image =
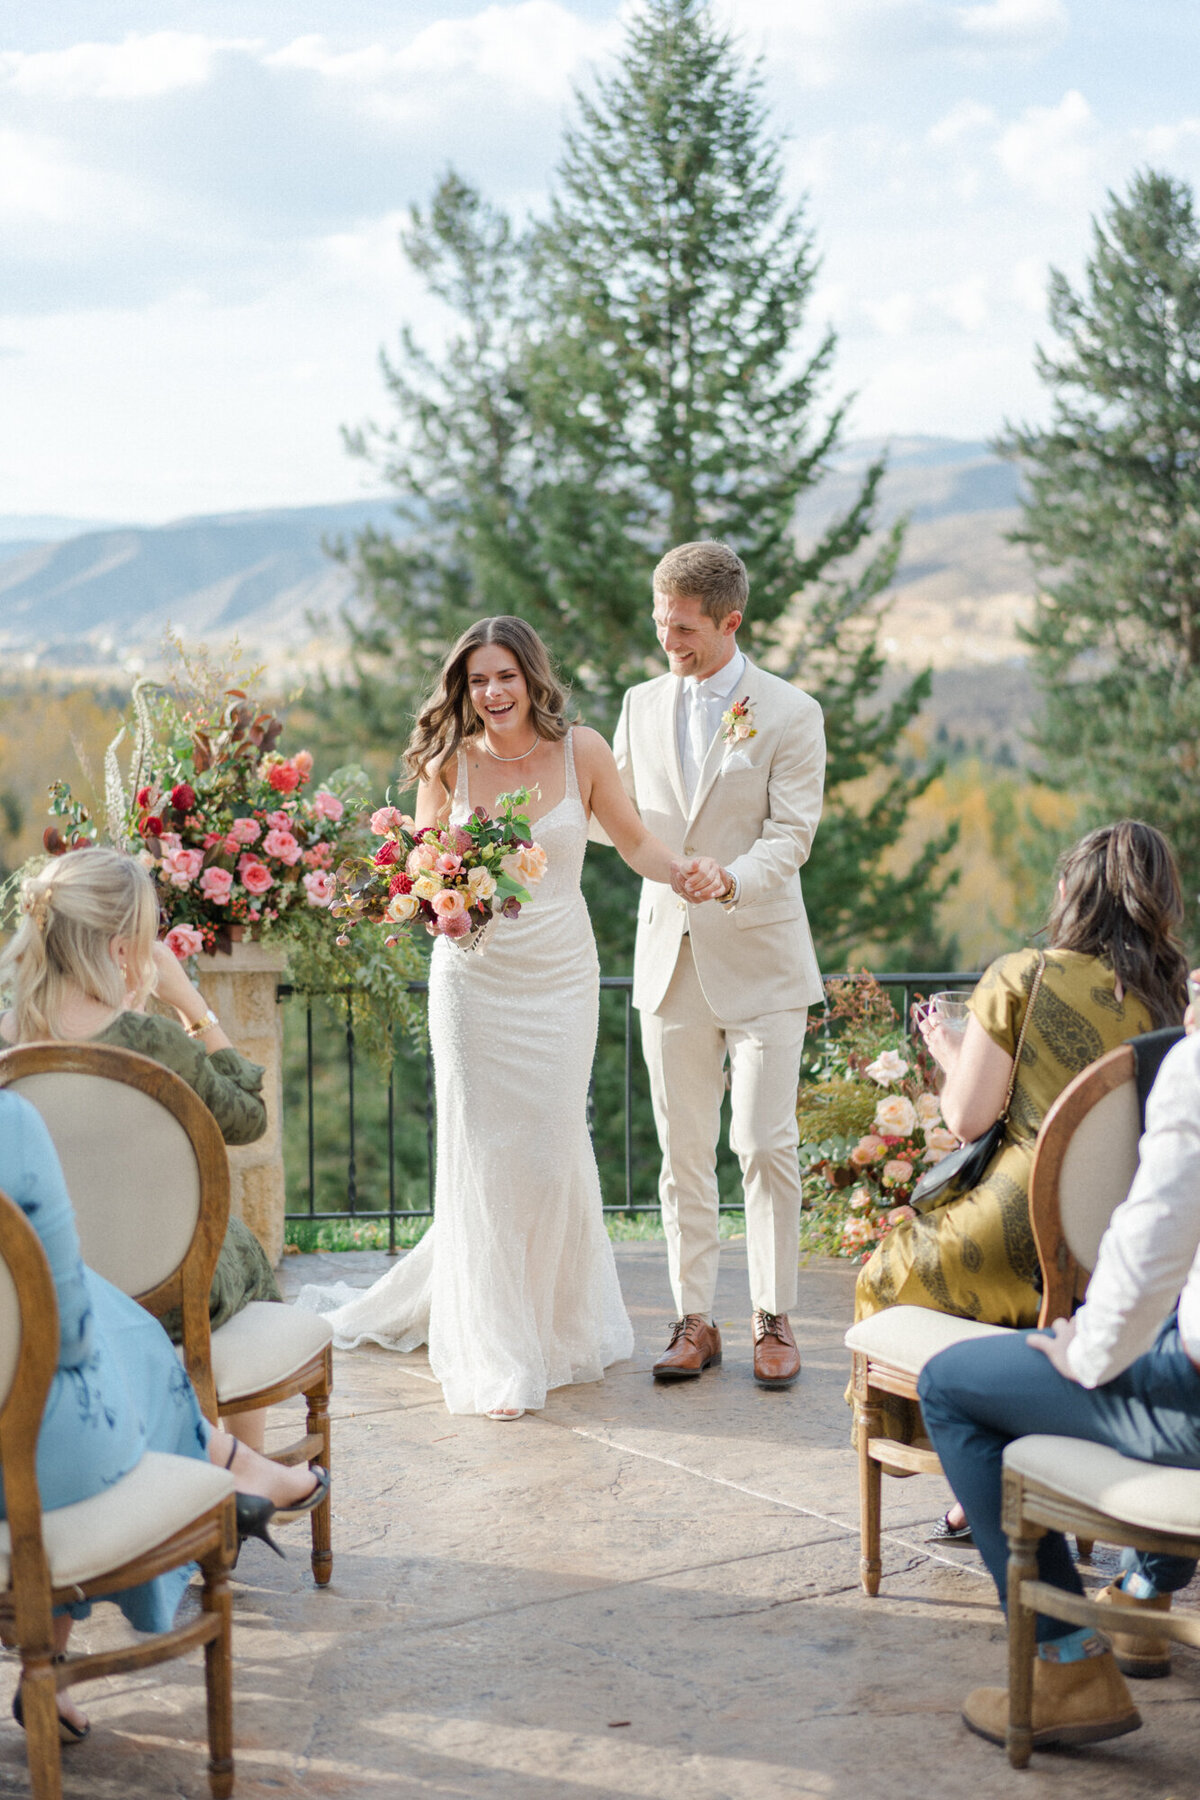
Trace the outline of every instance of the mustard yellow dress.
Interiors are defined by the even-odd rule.
[[[1114,972],[1102,959],[1076,952],[1051,949],[1029,1023],[1002,1144],[977,1187],[897,1225],[862,1268],[856,1286],[855,1321],[891,1305],[916,1305],[971,1319],[1013,1327],[1035,1326],[1040,1306],[1039,1269],[1027,1200],[1034,1145],[1043,1117],[1072,1078],[1095,1060],[1131,1037],[1152,1029],[1153,1022],[1143,1002],[1129,995],[1116,998]],[[1008,1055],[1013,1057],[1037,967],[1038,953],[1030,948],[1001,957],[984,973],[971,998],[970,1010],[988,1035]]]

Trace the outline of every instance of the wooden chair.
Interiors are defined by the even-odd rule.
[[[1142,1550],[1200,1559],[1200,1471],[1146,1463],[1092,1442],[1046,1435],[1030,1435],[1009,1445],[1003,1455],[1003,1522],[1009,1543],[1007,1594],[1009,1661],[1009,1714],[1006,1751],[1014,1768],[1027,1767],[1031,1753],[1036,1615],[1039,1611],[1079,1626],[1172,1640],[1200,1646],[1200,1614],[1120,1609],[1118,1620],[1112,1607],[1041,1582],[1037,1577],[1036,1544],[1049,1528]]]
[[[332,1385],[332,1331],[325,1318],[273,1303],[253,1302],[214,1332],[210,1330],[207,1295],[230,1213],[227,1147],[210,1112],[182,1079],[150,1059],[113,1046],[49,1042],[19,1046],[0,1053],[0,1084],[22,1094],[40,1112],[54,1141],[76,1209],[84,1261],[158,1316],[178,1305],[183,1310],[183,1359],[209,1420],[266,1407],[303,1393],[308,1408],[304,1435],[272,1455],[280,1464],[331,1463],[329,1401]],[[331,1505],[329,1497],[311,1514],[311,1564],[316,1583],[326,1585],[332,1576]]]
[[[231,1610],[228,1576],[237,1541],[233,1476],[207,1462],[149,1451],[121,1481],[84,1501],[42,1512],[37,1481],[36,1451],[45,1400],[58,1362],[59,1326],[54,1286],[41,1244],[20,1209],[0,1193],[0,1469],[7,1519],[0,1522],[0,1625],[21,1656],[21,1690],[33,1800],[61,1800],[62,1788],[56,1693],[75,1683],[129,1672],[205,1647],[209,1751],[208,1774],[213,1800],[225,1800],[233,1792]],[[190,1623],[117,1650],[69,1655],[60,1664],[54,1661],[52,1607],[111,1594],[193,1561],[200,1563],[203,1579],[201,1616]]]
[[[1136,1168],[1141,1129],[1132,1046],[1125,1043],[1087,1067],[1064,1089],[1044,1119],[1037,1141],[1031,1176],[1030,1211],[1044,1281],[1039,1325],[1071,1314],[1082,1297],[1107,1220],[1128,1191]],[[983,1324],[917,1307],[890,1307],[852,1326],[844,1339],[852,1354],[852,1383],[859,1465],[860,1529],[860,1580],[867,1596],[877,1595],[881,1577],[880,1532],[881,1478],[884,1471],[941,1473],[934,1450],[904,1445],[879,1435],[881,1394],[890,1394],[917,1403],[917,1381],[926,1362],[939,1351],[963,1340],[1002,1333],[1006,1327]],[[1078,1547],[1086,1555],[1092,1546],[1085,1533]]]

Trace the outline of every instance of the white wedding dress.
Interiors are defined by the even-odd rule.
[[[571,732],[565,740],[565,797],[532,825],[547,858],[547,872],[516,920],[495,919],[480,950],[470,952],[439,938],[432,953],[429,987],[429,1027],[435,1065],[437,1112],[436,1220],[419,1244],[369,1289],[305,1287],[296,1303],[330,1315],[337,1346],[350,1349],[367,1340],[400,1352],[428,1343],[430,1364],[452,1413],[543,1407],[548,1388],[600,1379],[605,1366],[632,1355],[634,1341],[602,1215],[600,1184],[584,1115],[598,1023],[599,964],[580,881],[589,828],[575,775]],[[460,753],[452,819],[462,822],[471,812],[465,757]]]

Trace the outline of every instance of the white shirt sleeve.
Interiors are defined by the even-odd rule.
[[[1181,1334],[1190,1351],[1200,1357],[1200,1036],[1197,1032],[1175,1045],[1163,1062],[1149,1100],[1138,1169],[1128,1196],[1114,1212],[1102,1240],[1085,1301],[1075,1315],[1076,1333],[1067,1353],[1071,1371],[1082,1386],[1091,1389],[1115,1378],[1151,1346],[1158,1331],[1179,1298]]]

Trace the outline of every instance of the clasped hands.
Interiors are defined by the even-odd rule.
[[[671,885],[674,892],[690,902],[699,903],[720,898],[728,892],[732,885],[730,876],[714,859],[706,857],[694,857],[671,865]]]

